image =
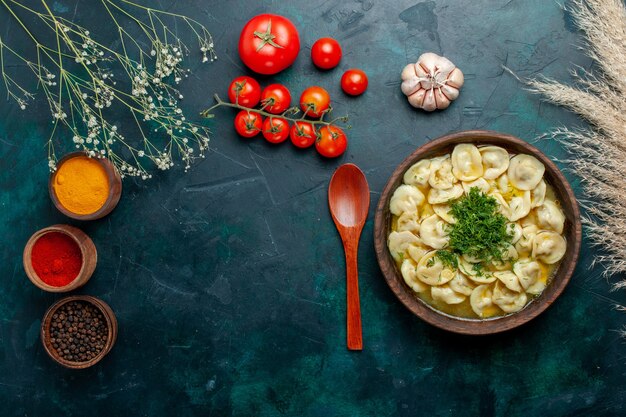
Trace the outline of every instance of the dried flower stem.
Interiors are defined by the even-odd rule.
[[[584,32],[586,43],[586,52],[597,64],[601,71],[598,75],[582,69],[582,75],[575,74],[580,85],[576,87],[568,86],[549,79],[532,80],[528,82],[532,91],[542,94],[551,102],[567,107],[590,122],[593,128],[576,130],[564,128],[556,130],[547,136],[561,142],[573,157],[567,161],[581,179],[584,190],[589,199],[580,202],[589,214],[583,221],[592,243],[605,251],[594,260],[606,266],[605,274],[610,275],[626,272],[626,195],[624,191],[626,172],[626,10],[622,0],[574,0],[571,11],[579,28]],[[616,283],[615,288],[626,288],[626,279]]]
[[[44,11],[38,11],[15,0],[0,0],[1,4],[18,23],[33,42],[36,52],[36,62],[26,58],[0,38],[0,70],[9,99],[15,100],[22,110],[36,97],[7,73],[6,53],[23,64],[32,72],[50,107],[53,119],[53,128],[48,143],[49,165],[51,170],[55,171],[57,158],[53,138],[61,124],[70,130],[75,147],[83,150],[93,157],[106,157],[116,165],[123,176],[138,176],[144,179],[152,177],[143,165],[147,159],[163,170],[173,167],[176,154],[187,169],[195,158],[203,157],[208,146],[209,130],[186,120],[178,104],[183,97],[175,86],[190,72],[182,67],[183,57],[189,54],[189,48],[167,27],[164,17],[180,20],[196,35],[203,62],[216,60],[211,35],[203,25],[188,17],[143,6],[128,0],[99,0],[112,22],[120,41],[121,52],[113,50],[93,39],[87,29],[53,13],[45,0],[41,0]],[[129,142],[117,126],[108,121],[107,109],[114,104],[126,109],[131,115],[140,137],[139,143]],[[18,10],[35,18],[40,25],[53,33],[53,43],[49,45],[39,40],[17,14]],[[147,39],[149,46],[142,46],[120,21],[122,17],[130,20],[138,26]],[[165,141],[155,144],[143,128],[147,122],[151,130],[165,134]],[[127,90],[118,85],[116,73],[128,81]],[[121,145],[123,152],[116,150]]]

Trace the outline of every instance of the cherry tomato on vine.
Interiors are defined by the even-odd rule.
[[[368,78],[366,74],[362,70],[358,69],[350,69],[343,73],[341,80],[341,87],[345,93],[350,95],[355,96],[362,94],[367,89],[368,85]]]
[[[300,108],[306,115],[315,118],[319,118],[330,107],[330,95],[324,88],[317,86],[312,86],[304,90],[300,98]]]
[[[239,38],[239,54],[244,64],[257,73],[269,75],[278,73],[288,67],[295,61],[300,49],[300,43],[298,31],[293,23],[285,17],[273,14],[263,14],[253,17],[244,27]]]
[[[315,143],[316,139],[316,132],[314,127],[311,123],[298,121],[291,127],[290,134],[290,139],[293,144],[297,147],[302,148],[307,148],[311,146]]]
[[[332,69],[338,65],[342,56],[342,50],[340,45],[334,38],[325,37],[317,40],[313,45],[311,49],[311,57],[314,64],[321,69]]]
[[[261,96],[261,88],[258,82],[252,78],[247,76],[241,76],[234,79],[230,84],[228,91],[229,99],[231,103],[237,103],[243,106],[253,108],[259,103]]]
[[[282,142],[286,140],[289,136],[289,124],[285,119],[277,117],[267,117],[263,124],[263,136],[268,142],[277,144]]]
[[[239,135],[244,137],[249,138],[256,136],[262,130],[263,124],[263,119],[261,115],[257,113],[250,111],[245,110],[241,110],[235,117],[234,122],[235,129]]]
[[[343,130],[335,126],[323,126],[319,131],[319,138],[315,141],[316,150],[323,156],[329,158],[334,158],[339,156],[344,153],[347,147],[347,139]]]
[[[273,114],[279,114],[288,109],[291,103],[291,95],[288,89],[283,84],[271,84],[263,89],[261,96],[261,102],[262,106],[266,106],[263,110]]]

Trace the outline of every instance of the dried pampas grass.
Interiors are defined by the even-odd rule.
[[[586,52],[595,62],[600,70],[598,75],[582,69],[575,73],[579,85],[574,87],[545,79],[528,81],[531,91],[544,95],[549,101],[568,108],[587,120],[593,128],[577,130],[562,128],[552,132],[546,136],[559,140],[573,157],[568,161],[574,173],[580,177],[587,199],[579,201],[589,214],[584,220],[587,233],[592,242],[603,249],[603,253],[594,260],[603,264],[607,275],[611,275],[626,272],[626,61],[626,10],[622,0],[573,0],[571,11],[577,25],[584,33]],[[626,279],[615,284],[615,288],[626,288]]]

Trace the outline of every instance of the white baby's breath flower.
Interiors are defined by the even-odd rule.
[[[68,24],[61,17],[28,9],[20,11],[50,23],[49,27],[53,29],[53,36],[48,37],[51,41],[46,50],[52,52],[59,47],[61,60],[72,60],[86,68],[87,75],[77,75],[70,72],[71,65],[60,67],[56,59],[48,58],[56,55],[41,54],[35,63],[17,56],[34,74],[49,104],[53,123],[69,128],[72,146],[85,151],[91,157],[107,157],[125,174],[146,179],[152,177],[135,159],[130,166],[110,145],[127,146],[134,154],[134,149],[117,130],[117,126],[107,120],[108,115],[100,111],[116,104],[127,108],[138,121],[143,120],[150,123],[149,129],[162,134],[160,144],[158,135],[143,136],[144,129],[140,126],[140,138],[147,150],[166,149],[156,157],[147,156],[161,171],[175,166],[173,157],[183,159],[185,169],[190,168],[190,162],[195,158],[193,144],[197,142],[200,158],[206,148],[205,135],[199,134],[200,128],[187,121],[176,102],[184,97],[175,87],[190,71],[181,66],[188,49],[177,36],[160,22],[161,11],[135,4],[125,15],[134,19],[140,13],[156,27],[151,46],[143,49],[144,41],[135,43],[141,50],[137,58],[128,56],[126,50],[108,53],[110,46],[101,44],[91,38],[89,31],[72,22]],[[167,16],[180,20],[193,29],[198,38],[203,61],[214,59],[213,44],[210,35],[203,26],[191,19],[167,12]],[[19,94],[9,91],[9,96],[15,100],[21,110],[25,110],[32,95],[8,79],[2,66],[2,73],[6,86],[17,90]],[[119,88],[113,78],[114,63],[124,70],[119,72],[130,77],[130,88],[120,93],[120,100],[115,92]],[[52,138],[48,145],[51,165],[56,160]],[[125,43],[130,36],[117,26],[121,41]],[[1,42],[0,52],[12,54]],[[44,61],[53,67],[51,71],[44,67]],[[137,150],[136,155],[143,157],[146,152]],[[55,88],[59,84],[64,87],[60,92]],[[58,84],[55,72],[60,69]],[[146,65],[146,61],[152,61],[151,65]],[[12,8],[10,1],[6,7]],[[113,26],[118,23],[113,18]]]

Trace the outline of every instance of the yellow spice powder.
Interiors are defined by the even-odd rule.
[[[53,186],[56,196],[63,207],[76,214],[85,215],[94,213],[100,209],[105,203],[109,195],[109,182],[106,170],[96,159],[89,158],[85,156],[78,156],[67,160],[60,165],[54,177]]]

